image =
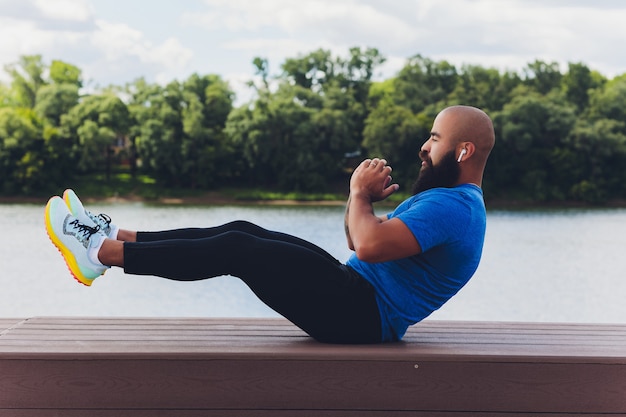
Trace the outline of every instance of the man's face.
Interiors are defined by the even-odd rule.
[[[444,111],[437,116],[433,124],[430,137],[423,145],[419,154],[422,164],[418,177],[413,186],[413,194],[437,187],[451,187],[457,184],[460,174],[460,168],[457,162],[456,151],[455,147],[456,143],[453,139],[454,124],[455,122],[454,115]]]
[[[457,184],[460,173],[459,165],[456,160],[455,150],[453,148],[442,156],[438,163],[434,164],[428,154],[421,150],[420,157],[423,161],[421,169],[412,189],[413,195],[432,188],[441,187],[452,187]]]

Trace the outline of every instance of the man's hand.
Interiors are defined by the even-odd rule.
[[[421,247],[407,226],[397,218],[389,219],[375,216],[372,203],[386,198],[399,188],[397,184],[391,184],[391,168],[384,159],[364,160],[353,173],[350,183],[350,196],[347,203],[345,218],[345,228],[346,236],[350,249],[354,250],[358,258],[367,262],[383,262],[415,255],[421,253]]]
[[[366,198],[371,202],[382,201],[399,189],[398,184],[391,184],[392,179],[391,174],[392,168],[388,165],[385,159],[374,158],[364,160],[355,170],[352,175],[350,182],[350,195],[355,196],[357,195],[362,198]]]

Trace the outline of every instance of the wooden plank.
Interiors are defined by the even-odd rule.
[[[243,412],[239,410],[199,410],[177,409],[163,410],[149,409],[147,410],[133,410],[131,414],[135,417],[241,417],[330,417],[339,415],[334,409],[329,411],[319,410],[247,410]],[[425,412],[413,411],[393,411],[359,410],[357,411],[341,411],[341,416],[346,417],[460,417],[459,412],[443,412],[429,411]],[[5,414],[13,417],[86,417],[85,410],[62,409],[60,410],[10,410],[10,414]],[[120,417],[120,410],[88,410],[88,417]],[[534,413],[498,413],[481,414],[480,417],[528,417],[538,415]],[[571,413],[551,413],[546,417],[572,417]],[[623,417],[623,414],[602,414],[602,417]],[[477,417],[477,414],[466,413],[473,417]]]
[[[609,325],[454,322],[427,321],[411,328],[402,343],[361,346],[318,344],[284,319],[160,319],[138,318],[47,318],[2,321],[4,330],[0,334],[0,414],[19,415],[74,415],[71,410],[90,415],[198,415],[199,409],[203,415],[355,415],[364,416],[423,415],[440,416],[487,413],[491,416],[514,416],[528,413],[557,415],[582,414],[626,415],[626,325]]]
[[[447,411],[514,412],[626,413],[626,365],[579,364],[574,367],[568,364],[441,362],[422,360],[412,361],[337,361],[241,360],[107,360],[1,361],[0,402],[3,408],[66,408],[70,404],[77,409],[217,409],[362,410]]]
[[[0,318],[0,335],[2,335],[6,333],[22,323],[25,319],[11,318]]]
[[[41,351],[48,354],[89,354],[94,351],[125,354],[138,353],[142,355],[154,353],[177,355],[199,353],[251,354],[260,357],[279,353],[289,357],[303,357],[313,359],[321,354],[343,355],[353,358],[372,356],[389,360],[396,358],[400,349],[422,355],[447,356],[454,358],[482,357],[487,356],[494,360],[501,356],[505,361],[514,356],[536,361],[542,358],[559,357],[561,361],[569,358],[574,361],[584,358],[591,360],[613,358],[616,363],[623,363],[626,340],[624,326],[608,326],[600,329],[593,326],[503,323],[495,325],[490,323],[484,325],[472,323],[425,322],[410,329],[403,343],[379,346],[349,347],[313,344],[314,348],[311,353],[310,339],[302,332],[284,320],[278,319],[142,319],[119,319],[33,318],[0,337],[0,349],[5,356],[12,352],[19,356]]]

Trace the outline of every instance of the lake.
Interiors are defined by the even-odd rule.
[[[481,265],[473,278],[459,294],[431,316],[431,319],[555,322],[626,323],[626,209],[568,209],[564,210],[489,211],[487,235]],[[222,277],[196,282],[183,283],[152,277],[126,275],[119,269],[111,269],[90,287],[84,287],[72,279],[60,255],[48,239],[43,224],[43,205],[21,204],[2,204],[0,208],[0,229],[4,233],[0,243],[0,317],[63,316],[252,317],[271,317],[276,315],[255,298],[251,291],[236,278]],[[88,206],[92,211],[108,213],[121,228],[152,230],[192,226],[210,226],[237,219],[249,220],[264,227],[290,233],[312,241],[344,262],[350,255],[343,233],[343,207],[229,207],[157,206],[139,203],[100,204]]]

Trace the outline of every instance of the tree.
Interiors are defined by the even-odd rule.
[[[623,198],[626,194],[626,173],[623,168],[626,160],[626,136],[625,132],[626,122],[601,118],[592,121],[583,119],[578,120],[569,137],[570,148],[575,157],[577,171],[583,171],[569,188],[570,197],[574,199],[594,203],[601,203],[611,198]]]
[[[410,109],[395,104],[389,101],[383,101],[369,115],[366,122],[363,145],[367,150],[368,157],[385,157],[394,168],[394,179],[407,189],[415,179],[419,171],[419,150],[423,143],[428,137],[432,119],[423,115],[414,115]]]
[[[557,62],[547,63],[538,59],[533,62],[528,64],[524,70],[525,76],[525,83],[539,93],[544,95],[555,89],[559,88],[561,82],[562,76]]]
[[[35,108],[37,91],[41,87],[46,84],[43,78],[43,75],[46,68],[42,61],[41,55],[32,55],[28,56],[21,56],[17,64],[5,65],[5,70],[12,79],[11,87],[14,91],[16,102],[21,106],[29,108]]]
[[[184,141],[181,148],[182,157],[185,162],[183,173],[188,177],[187,181],[192,188],[212,186],[216,184],[215,178],[218,171],[225,179],[230,171],[230,157],[222,132],[227,118],[232,108],[232,94],[227,85],[216,74],[202,77],[194,74],[183,85],[183,96],[187,105],[182,110]]]
[[[369,91],[375,69],[386,60],[376,48],[360,48],[354,47],[349,49],[348,57],[333,57],[330,51],[320,49],[302,57],[287,59],[282,66],[283,72],[281,82],[299,86],[315,94],[299,94],[298,100],[308,100],[301,103],[310,108],[316,108],[327,107],[344,113],[344,119],[349,125],[342,138],[347,147],[357,148],[363,139],[362,134],[367,114]]]
[[[522,81],[518,75],[512,72],[506,72],[502,74],[497,70],[474,65],[464,65],[459,72],[455,88],[446,98],[444,103],[439,103],[437,107],[441,108],[450,103],[458,103],[475,106],[489,112],[501,110],[505,104],[511,100],[512,94],[515,88],[520,85]]]
[[[0,87],[0,106],[8,109],[3,113],[0,134],[0,142],[2,142],[2,164],[6,171],[2,181],[5,192],[31,192],[36,189],[44,190],[72,177],[76,162],[73,156],[73,145],[62,137],[59,127],[62,116],[78,103],[80,82],[80,70],[75,66],[59,61],[54,61],[50,68],[49,80],[45,78],[47,68],[40,55],[21,56],[18,62],[4,67],[12,80],[10,88]]]
[[[577,122],[569,137],[570,147],[574,149],[580,160],[580,166],[585,168],[585,176],[569,190],[573,198],[596,203],[605,201],[609,198],[618,198],[626,196],[626,174],[623,169],[626,157],[626,77],[617,77],[604,85],[589,91],[589,106]]]
[[[137,150],[143,164],[143,169],[163,184],[195,188],[215,186],[220,177],[227,178],[233,173],[232,153],[222,131],[232,108],[233,94],[226,83],[215,75],[200,76],[195,73],[182,83],[175,81],[164,87],[146,84],[144,80],[140,80],[130,87],[132,98],[129,108],[138,125],[132,132],[137,141]]]
[[[511,191],[515,190],[538,201],[557,199],[563,199],[567,196],[562,192],[570,187],[570,183],[562,183],[568,178],[563,178],[564,167],[556,164],[555,155],[568,146],[567,138],[576,121],[575,108],[556,92],[546,96],[520,89],[511,102],[504,106],[503,110],[495,115],[496,135],[499,139],[497,150],[490,159],[485,177],[489,179],[489,186],[498,189]]]
[[[77,67],[71,64],[58,60],[53,60],[50,66],[49,72],[49,76],[52,82],[56,84],[67,84],[75,86],[78,88],[82,88],[82,71]]]
[[[35,111],[48,121],[52,126],[60,126],[61,117],[69,112],[74,106],[78,104],[79,96],[79,91],[78,86],[64,83],[65,84],[52,84],[41,87],[37,92],[36,99]]]
[[[409,108],[415,114],[422,112],[427,106],[444,101],[456,87],[458,80],[457,69],[446,61],[435,62],[420,55],[415,55],[409,59],[405,65],[394,79],[394,101],[399,105]]]
[[[318,173],[324,168],[316,167],[314,161],[322,155],[314,151],[316,139],[311,121],[314,111],[294,99],[296,95],[305,96],[313,93],[301,87],[282,84],[277,92],[268,97],[260,97],[253,108],[244,106],[234,111],[229,118],[226,125],[226,131],[234,147],[241,149],[249,170],[249,181],[255,185],[277,185],[282,188],[312,190],[323,180]]]
[[[1,83],[0,84],[0,108],[7,107],[16,107],[16,106],[12,90],[5,85]]]
[[[626,120],[626,75],[616,78],[607,83],[601,88],[596,89],[591,92],[590,101],[588,112],[588,117],[592,120],[596,120],[604,118],[620,121]]]
[[[49,173],[45,171],[44,142],[42,135],[42,124],[35,113],[30,109],[5,107],[0,109],[0,189],[5,194],[28,193],[38,189],[45,189]]]
[[[65,115],[61,117],[62,134],[73,142],[73,150],[78,156],[78,166],[83,172],[95,173],[104,171],[108,181],[112,171],[114,152],[113,148],[117,140],[123,141],[130,128],[130,117],[127,106],[116,96],[110,93],[86,96],[79,104],[75,106]]]
[[[226,125],[226,132],[233,146],[243,154],[247,170],[245,174],[251,183],[266,186],[277,186],[285,189],[311,191],[321,191],[334,179],[343,175],[345,154],[357,150],[362,142],[363,127],[367,116],[367,105],[369,88],[375,67],[385,60],[376,49],[351,48],[348,57],[333,57],[329,51],[317,50],[305,56],[287,59],[282,67],[283,73],[277,78],[275,91],[271,91],[267,75],[268,62],[258,57],[253,63],[264,82],[257,88],[257,98],[254,102],[233,111]]]

